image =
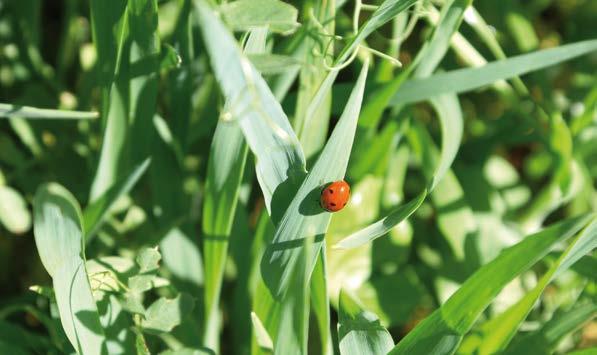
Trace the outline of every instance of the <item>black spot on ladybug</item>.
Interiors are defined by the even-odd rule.
[[[334,191],[333,190],[333,189],[329,189],[329,191],[332,195]]]
[[[335,207],[336,205],[336,204],[332,202],[331,205],[331,206]]]
[[[343,208],[346,204],[347,203],[343,203],[342,207],[343,205]]]

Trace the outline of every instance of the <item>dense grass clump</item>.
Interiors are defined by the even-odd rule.
[[[23,0],[0,3],[0,257],[0,353],[5,354],[409,354],[588,354],[596,351],[597,277],[597,168],[597,5],[594,1],[388,0],[315,0],[293,1],[269,0]],[[350,199],[344,208],[347,194],[323,189],[340,180],[350,184]]]

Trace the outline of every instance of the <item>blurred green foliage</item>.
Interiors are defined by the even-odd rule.
[[[420,0],[378,1],[180,0],[4,0],[0,6],[0,353],[160,353],[164,354],[305,352],[317,354],[393,351],[397,353],[564,353],[597,346],[596,315],[597,296],[594,215],[597,205],[597,26],[597,1],[591,0]],[[319,190],[324,184],[343,177],[352,185],[351,203],[330,217],[318,207]],[[509,61],[498,70],[486,63],[527,54],[525,63]],[[65,293],[68,283],[77,283],[77,303]],[[572,44],[558,52],[535,52]],[[297,244],[299,248],[283,249],[284,243]]]

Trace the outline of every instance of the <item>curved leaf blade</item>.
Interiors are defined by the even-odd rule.
[[[365,63],[341,117],[332,134],[314,166],[294,197],[276,230],[273,241],[268,247],[261,263],[261,270],[263,278],[275,298],[284,295],[287,289],[293,274],[297,272],[295,267],[303,252],[303,245],[305,240],[313,240],[313,252],[309,253],[311,260],[307,261],[307,269],[312,271],[331,217],[330,213],[323,210],[319,204],[320,189],[324,184],[343,179],[347,167],[363,96],[367,73],[368,63]]]
[[[506,347],[515,334],[519,327],[531,310],[549,283],[562,272],[566,270],[582,257],[590,252],[597,247],[597,220],[593,220],[574,240],[566,250],[550,268],[533,289],[528,292],[525,296],[503,313],[487,322],[481,326],[481,332],[487,334],[479,345],[479,354],[490,354],[498,352]]]
[[[98,112],[73,111],[65,110],[43,109],[34,107],[17,105],[0,103],[0,118],[15,118],[38,119],[58,119],[81,120],[97,119],[99,116]]]
[[[78,353],[91,354],[105,354],[105,339],[101,325],[96,304],[93,298],[85,266],[84,255],[82,216],[79,205],[73,196],[63,187],[54,183],[40,186],[36,194],[34,202],[34,233],[37,248],[44,266],[52,278],[59,312],[62,325],[69,340]]]
[[[223,119],[234,119],[238,121],[250,148],[257,158],[256,167],[258,180],[264,195],[268,211],[272,211],[272,197],[280,185],[284,183],[295,185],[301,182],[305,171],[305,158],[298,139],[291,127],[287,117],[264,80],[247,58],[242,53],[235,39],[220,20],[203,0],[195,0],[195,6],[202,34],[211,60],[213,70],[226,100],[228,112],[223,113]]]
[[[342,355],[381,354],[385,354],[392,349],[394,343],[390,334],[381,324],[379,318],[373,313],[363,310],[361,306],[345,291],[341,290],[339,296],[339,319],[338,332],[340,352]]]
[[[398,343],[390,354],[450,354],[454,352],[460,343],[463,337],[471,328],[478,317],[505,285],[521,273],[526,270],[548,253],[555,244],[571,237],[584,227],[594,216],[586,215],[558,223],[527,237],[521,242],[505,250],[495,259],[482,267],[469,278],[448,300],[445,304],[420,323],[417,327]]]
[[[393,106],[422,101],[434,96],[446,93],[460,93],[470,91],[493,83],[499,80],[513,78],[534,71],[538,70],[597,51],[597,40],[587,40],[554,48],[541,50],[535,52],[512,57],[502,60],[491,62],[482,67],[462,69],[436,74],[430,77],[413,79],[405,82],[395,94],[391,102]]]

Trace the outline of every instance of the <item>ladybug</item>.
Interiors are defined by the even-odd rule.
[[[350,187],[346,181],[342,180],[340,181],[336,181],[332,183],[325,187],[321,193],[320,201],[321,207],[330,212],[336,212],[342,209],[346,205],[349,200],[350,196]]]

